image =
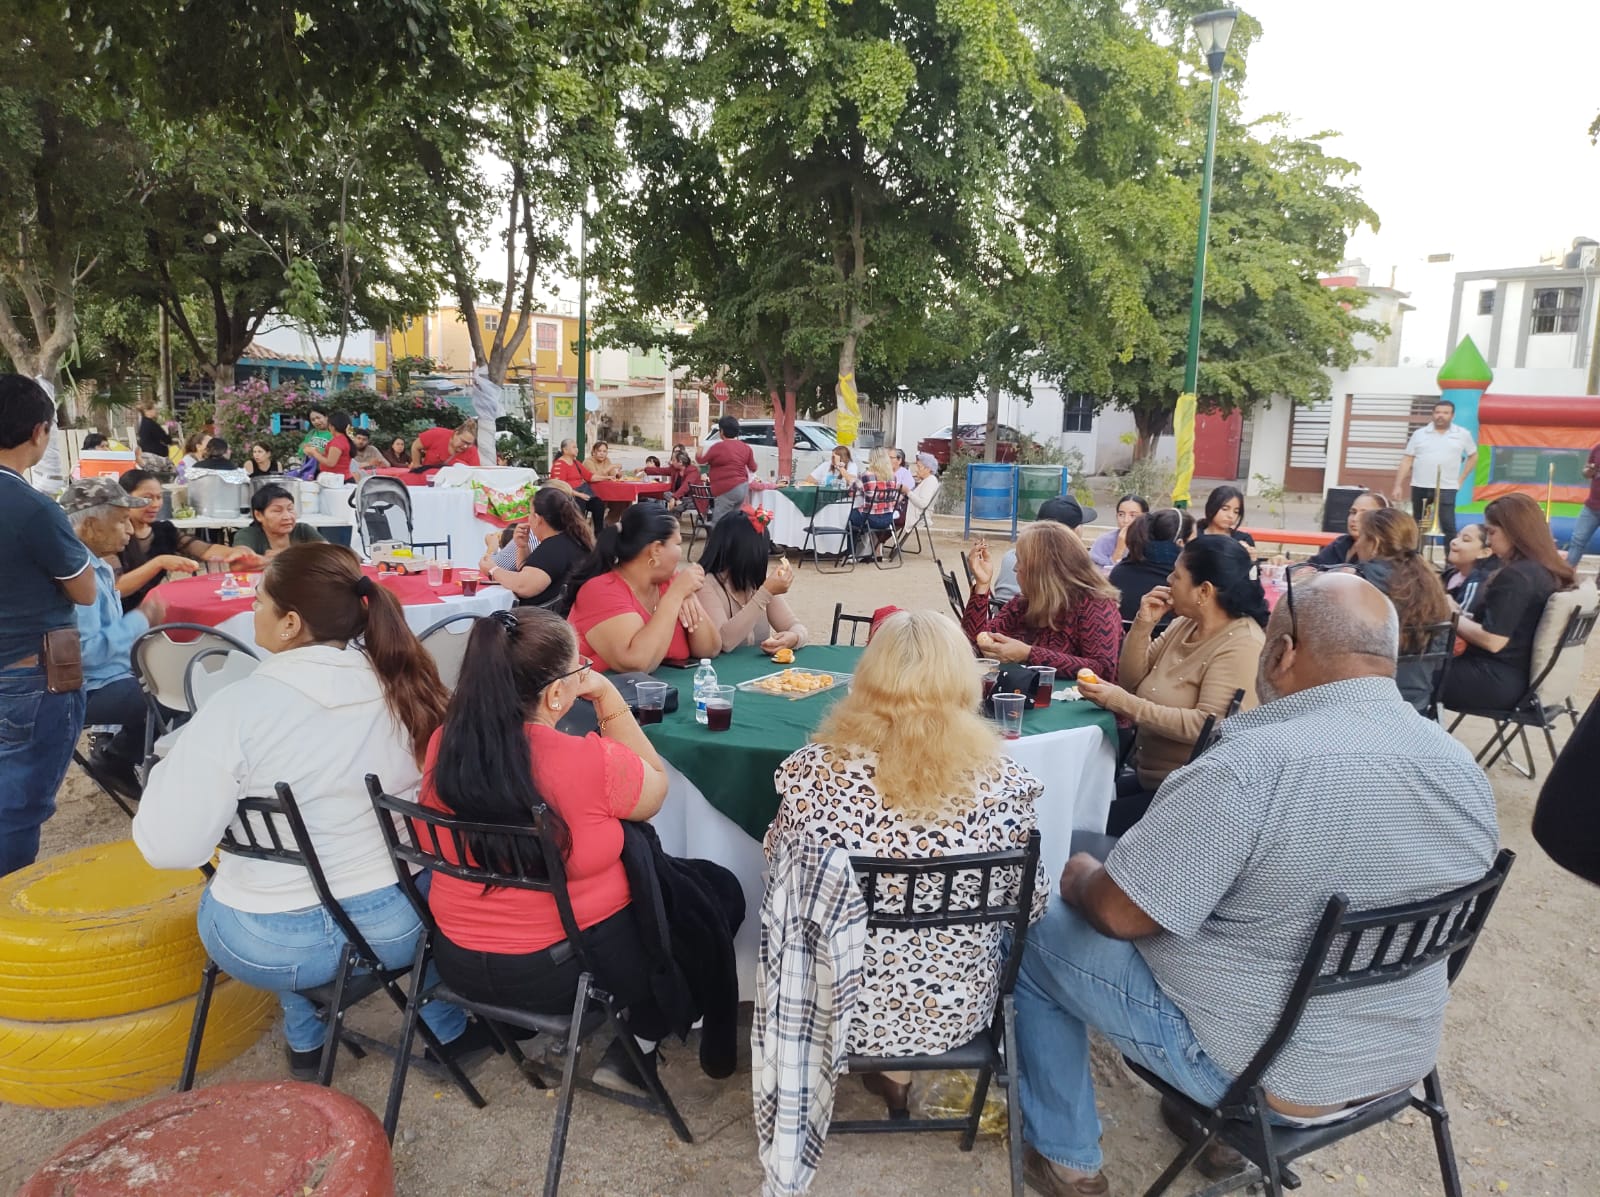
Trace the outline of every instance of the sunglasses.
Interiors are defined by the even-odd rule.
[[[1352,564],[1319,565],[1309,561],[1290,564],[1285,568],[1283,574],[1285,585],[1285,599],[1287,603],[1291,627],[1290,634],[1291,640],[1298,644],[1298,633],[1293,586],[1293,577],[1298,572],[1331,573],[1357,573],[1357,567]]]

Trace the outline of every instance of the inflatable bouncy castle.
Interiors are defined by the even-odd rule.
[[[1442,396],[1456,403],[1455,423],[1472,434],[1480,447],[1475,472],[1457,494],[1456,510],[1459,523],[1479,521],[1488,501],[1518,491],[1549,507],[1553,532],[1559,545],[1567,542],[1576,514],[1589,495],[1590,485],[1581,472],[1591,449],[1600,442],[1600,396],[1535,396],[1489,393],[1493,373],[1469,336],[1463,339],[1437,375]]]

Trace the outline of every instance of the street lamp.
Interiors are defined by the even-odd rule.
[[[1190,318],[1183,389],[1174,413],[1177,465],[1173,500],[1178,507],[1187,507],[1194,470],[1194,440],[1197,405],[1196,395],[1205,267],[1220,88],[1220,77],[1228,43],[1239,15],[1238,10],[1229,8],[1205,12],[1195,17],[1193,24],[1211,76],[1211,90],[1208,127],[1205,145],[1201,203],[1192,289]]]
[[[586,188],[579,224],[579,293],[576,391],[574,409],[576,421],[575,438],[579,460],[585,456],[587,449],[586,427],[588,346],[587,327],[587,269],[586,265],[587,225],[593,193],[592,189]]]

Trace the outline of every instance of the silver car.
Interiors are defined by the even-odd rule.
[[[808,421],[796,421],[792,477],[798,481],[827,461],[837,443],[834,430],[826,424]],[[756,459],[758,472],[764,478],[773,479],[777,476],[778,458],[774,421],[770,419],[740,420],[740,439],[750,446]],[[721,439],[721,433],[714,427],[701,444],[703,449]]]

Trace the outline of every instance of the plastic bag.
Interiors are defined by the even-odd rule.
[[[957,1071],[912,1074],[919,1080],[913,1092],[919,1108],[917,1116],[932,1118],[965,1118],[969,1113],[975,1090],[976,1073]],[[995,1079],[991,1079],[979,1125],[979,1134],[987,1136],[1004,1136],[1008,1129],[1007,1109],[1003,1089]]]

